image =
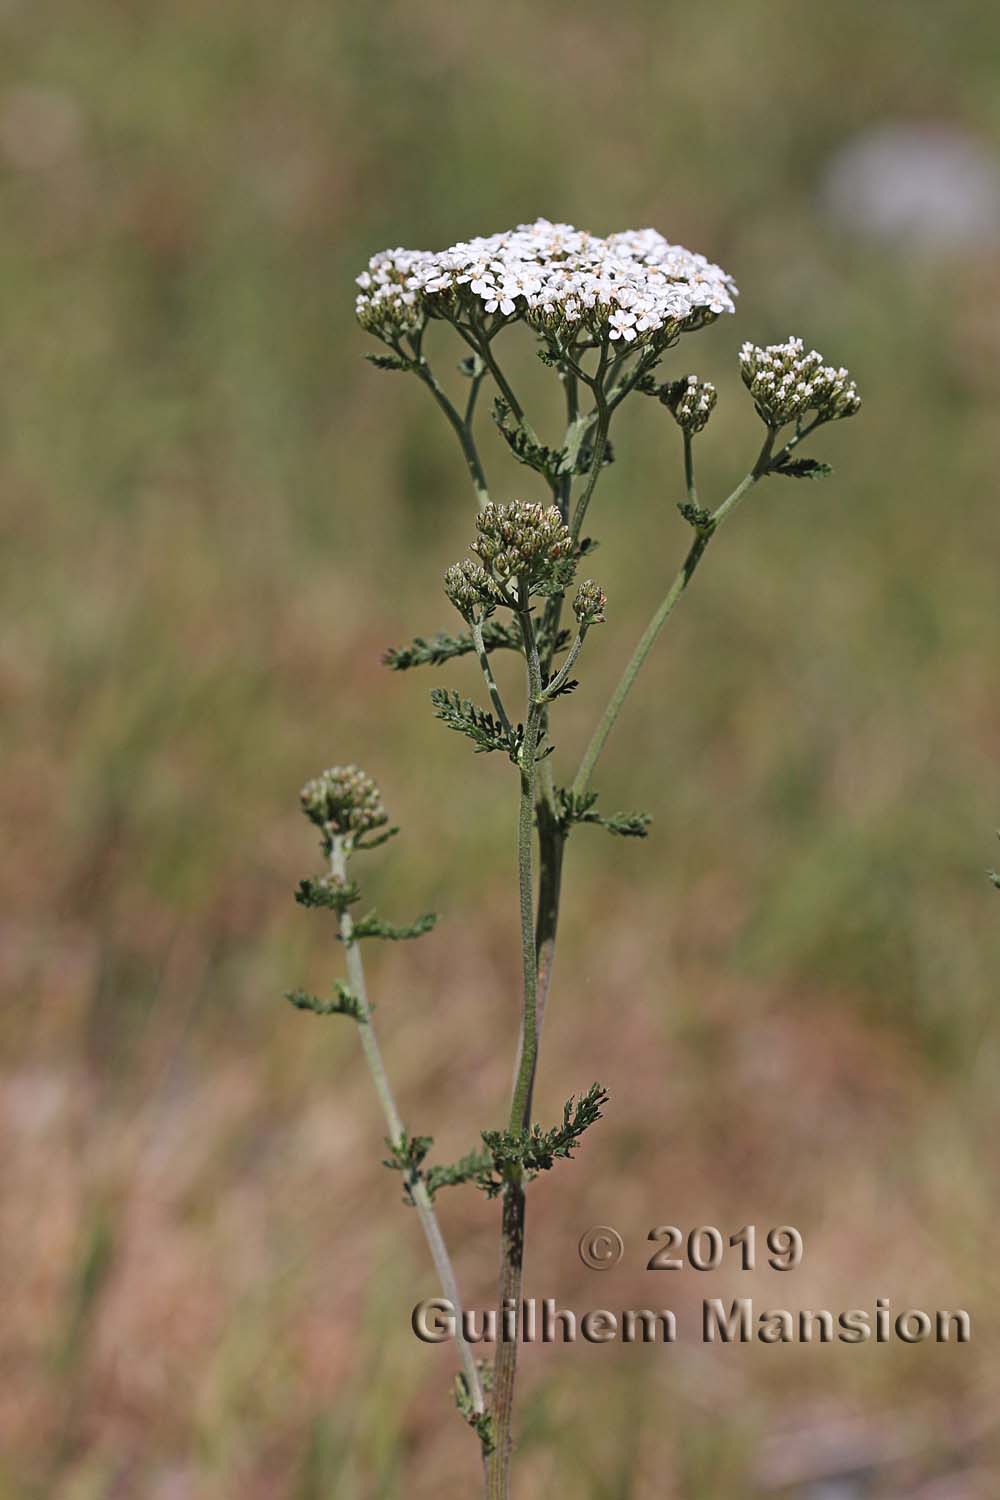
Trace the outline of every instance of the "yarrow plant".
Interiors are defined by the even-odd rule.
[[[499,1303],[520,1303],[524,1255],[526,1186],[573,1152],[609,1097],[598,1083],[566,1103],[561,1121],[546,1129],[533,1119],[533,1099],[542,1026],[553,974],[566,841],[576,825],[592,825],[624,838],[648,835],[647,813],[606,813],[591,782],[603,749],[644,661],[717,532],[756,485],[769,476],[816,479],[831,472],[826,464],[795,451],[818,427],[853,415],[861,404],[853,381],[796,338],[762,348],[746,342],[739,353],[740,373],[763,426],[762,447],[728,496],[706,507],[695,485],[695,445],[718,404],[715,386],[691,373],[658,380],[658,366],[682,338],[735,311],[736,287],[726,271],[649,229],[599,236],[540,219],[537,223],[433,252],[394,249],[375,255],[358,279],[357,318],[386,348],[368,356],[378,368],[412,374],[426,386],[458,440],[478,506],[470,555],[447,568],[443,590],[462,623],[385,652],[384,663],[397,672],[475,655],[481,670],[488,708],[440,685],[430,693],[434,714],[481,752],[504,754],[514,766],[518,900],[522,978],[520,1031],[507,1126],[480,1132],[480,1144],[454,1164],[431,1164],[432,1138],[408,1133],[397,1109],[376,1038],[360,949],[364,938],[413,939],[432,927],[430,914],[402,927],[351,912],[362,896],[348,863],[394,835],[375,784],[355,766],[332,768],[302,788],[302,809],[319,830],[327,868],[299,885],[298,901],[333,912],[348,974],[327,1000],[294,990],[287,997],[297,1008],[352,1017],[386,1117],[387,1166],[401,1174],[405,1198],[419,1216],[445,1297],[459,1313],[462,1302],[436,1214],[435,1196],[443,1187],[469,1183],[501,1202]],[[593,627],[606,623],[608,602],[600,583],[585,576],[596,542],[582,531],[602,472],[614,458],[609,436],[616,411],[634,393],[663,406],[681,434],[684,497],[678,507],[692,534],[686,554],[628,660],[572,777],[556,776],[552,730],[560,699],[580,686],[573,676]],[[509,1496],[517,1343],[500,1341],[491,1370],[477,1363],[459,1330],[456,1402],[480,1440],[487,1500]],[[497,337],[511,325],[521,324],[563,390],[566,419],[562,437],[551,447],[540,439],[497,359]],[[479,393],[487,382],[493,388],[493,422],[503,443],[532,475],[543,499],[498,501],[490,493],[475,423]],[[468,395],[456,405],[430,365],[424,339],[433,323],[449,324],[470,351],[460,364]],[[524,661],[524,692],[516,709],[504,700],[491,661],[497,651],[512,651]]]

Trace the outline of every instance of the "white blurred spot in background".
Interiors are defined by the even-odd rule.
[[[987,248],[1000,244],[1000,165],[995,154],[973,135],[951,125],[898,123],[870,128],[849,141],[830,162],[822,189],[823,206],[837,226],[916,252],[938,252],[973,246]]]

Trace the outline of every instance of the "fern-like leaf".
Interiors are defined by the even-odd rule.
[[[322,1016],[336,1014],[346,1015],[363,1024],[367,1021],[367,1012],[359,999],[343,982],[335,981],[335,997],[328,1002],[300,989],[287,992],[284,998],[296,1008]]]
[[[509,734],[500,722],[487,711],[480,708],[467,699],[461,697],[458,692],[435,687],[430,694],[436,717],[452,729],[463,734],[472,741],[477,753],[504,751],[516,762],[523,736],[521,727]]]
[[[427,913],[417,918],[412,924],[396,925],[382,921],[375,912],[371,912],[355,921],[350,938],[356,940],[375,938],[391,941],[404,941],[418,938],[432,930],[437,921],[437,913]]]

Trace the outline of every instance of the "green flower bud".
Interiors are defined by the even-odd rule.
[[[605,622],[606,618],[604,612],[607,602],[607,595],[596,581],[588,578],[579,585],[573,601],[573,610],[581,627],[586,627]]]
[[[499,601],[497,587],[484,568],[468,559],[447,568],[444,578],[445,594],[464,619],[470,622],[480,610],[491,611]]]

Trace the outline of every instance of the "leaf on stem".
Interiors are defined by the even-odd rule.
[[[593,790],[577,795],[571,789],[557,788],[558,821],[565,834],[575,824],[596,824],[615,836],[646,838],[652,818],[644,812],[620,813],[604,816],[597,809],[598,793]]]
[[[415,939],[432,930],[437,921],[437,913],[427,913],[420,916],[412,924],[396,925],[381,921],[373,911],[355,921],[351,935],[351,940],[377,938],[392,941],[402,941]],[[342,937],[338,934],[338,940],[343,941]]]
[[[488,1175],[492,1165],[492,1158],[486,1149],[474,1149],[452,1164],[430,1166],[425,1175],[425,1184],[432,1199],[440,1188],[459,1185],[472,1181],[478,1184],[484,1173]]]
[[[383,831],[366,838],[355,838],[353,845],[353,850],[372,850],[387,842],[399,833],[400,829],[398,825],[393,825]]]
[[[378,369],[397,372],[408,372],[414,370],[414,362],[396,354],[366,353],[364,357]]]
[[[571,1159],[585,1131],[602,1116],[602,1107],[609,1098],[608,1091],[595,1082],[586,1093],[578,1098],[571,1096],[564,1106],[562,1123],[544,1131],[537,1123],[524,1131],[483,1131],[482,1138],[492,1160],[492,1172],[476,1176],[477,1185],[491,1198],[497,1196],[512,1173],[520,1172],[529,1182],[541,1172],[552,1168],[557,1159]]]
[[[562,472],[571,472],[575,474],[584,474],[589,473],[593,461],[594,451],[592,447],[588,446],[582,448],[575,463],[570,471],[564,468]],[[615,459],[614,449],[610,439],[606,438],[601,457],[601,468],[606,467],[614,463]]]
[[[677,509],[684,520],[696,530],[701,531],[707,531],[712,525],[712,517],[711,512],[688,501],[678,502]]]
[[[828,464],[813,458],[805,457],[796,459],[786,456],[775,461],[770,467],[768,472],[792,478],[821,479],[833,474],[833,468]]]
[[[549,684],[555,680],[558,674],[554,672],[550,677],[543,681],[542,691],[547,701],[551,702],[557,698],[572,693],[579,685],[579,681],[575,679],[568,679],[553,691],[550,691]]]
[[[455,1405],[460,1415],[477,1434],[481,1441],[483,1457],[489,1457],[495,1450],[495,1444],[492,1419],[488,1412],[476,1410],[466,1375],[462,1371],[455,1378],[454,1393]],[[488,1365],[480,1364],[480,1374],[484,1389],[489,1389],[489,1379],[491,1372]]]
[[[451,728],[472,740],[477,754],[503,750],[516,764],[523,737],[523,729],[520,725],[509,735],[500,722],[489,713],[459,695],[457,691],[436,688],[430,693],[435,716]]]
[[[602,825],[609,833],[621,837],[629,837],[646,838],[652,819],[647,813],[638,812],[629,814],[618,813],[602,819]]]
[[[514,418],[508,403],[500,397],[495,397],[493,408],[493,420],[517,460],[542,475],[551,483],[562,470],[561,466],[566,456],[563,449],[553,450],[531,439],[523,425]]]
[[[356,882],[343,880],[332,874],[302,879],[295,894],[295,900],[300,904],[309,908],[330,909],[341,915],[354,903],[360,899],[360,890]]]
[[[382,663],[392,670],[401,671],[424,665],[439,665],[446,661],[472,653],[476,649],[471,633],[463,632],[455,635],[442,631],[430,637],[416,636],[409,645],[399,648],[390,648],[382,655]],[[515,623],[506,624],[493,619],[485,621],[482,627],[483,639],[487,652],[504,649],[521,650],[521,635]]]
[[[408,1177],[419,1176],[421,1166],[433,1143],[433,1136],[407,1136],[404,1132],[399,1141],[394,1142],[388,1137],[384,1138],[390,1156],[382,1161],[382,1165],[391,1170],[401,1171]]]
[[[334,1014],[348,1015],[361,1024],[366,1024],[367,1014],[359,998],[341,981],[334,981],[335,996],[333,1000],[326,1001],[300,989],[286,992],[284,998],[295,1007],[322,1016]]]

